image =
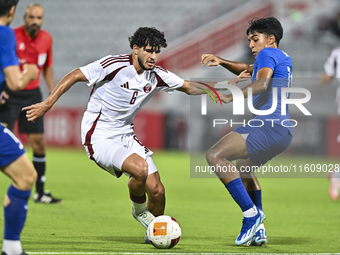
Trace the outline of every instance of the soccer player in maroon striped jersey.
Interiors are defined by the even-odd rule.
[[[28,121],[35,121],[51,108],[62,94],[76,83],[82,81],[93,87],[88,105],[81,124],[82,142],[89,157],[100,167],[118,178],[124,173],[129,177],[128,185],[132,207],[132,216],[146,228],[155,216],[164,214],[165,202],[164,187],[152,158],[153,152],[144,146],[134,133],[133,128],[133,118],[148,100],[158,91],[164,91],[170,94],[175,90],[190,94],[203,94],[198,83],[195,88],[192,82],[184,80],[168,70],[156,65],[161,49],[167,47],[164,33],[152,27],[140,27],[129,39],[132,54],[109,55],[87,65],[70,72],[61,80],[48,98],[43,102],[23,108],[27,113]]]

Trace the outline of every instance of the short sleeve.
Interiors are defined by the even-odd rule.
[[[90,86],[96,83],[98,83],[104,81],[109,81],[113,79],[119,70],[130,65],[130,56],[125,54],[123,55],[117,55],[115,56],[109,55],[80,68],[80,69],[87,79],[89,81],[87,85]]]
[[[14,32],[11,28],[7,27],[2,27],[0,31],[0,65],[2,69],[6,68],[6,67],[15,65],[19,65],[18,58],[16,52],[16,41]]]
[[[52,49],[53,45],[53,40],[51,36],[49,38],[49,48],[47,52],[47,57],[46,61],[45,66],[52,66],[53,64],[53,53]]]
[[[93,62],[87,65],[80,68],[81,72],[82,72],[89,82],[88,81],[87,85],[90,86],[96,83],[103,81],[107,74],[106,71],[107,73],[108,68],[104,69],[102,65],[100,63],[104,61],[110,56],[108,56]]]
[[[163,69],[159,69],[159,70],[160,71],[156,72],[157,78],[158,84],[157,82],[157,87],[162,90],[170,94],[176,89],[181,88],[183,85],[184,81],[185,80],[179,77],[175,74],[167,70]]]

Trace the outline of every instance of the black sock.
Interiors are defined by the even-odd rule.
[[[33,164],[36,170],[38,175],[36,183],[36,192],[40,194],[43,194],[44,192],[45,174],[45,169],[46,161],[45,154],[41,155],[33,153]]]

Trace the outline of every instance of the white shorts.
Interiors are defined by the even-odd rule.
[[[157,171],[157,169],[151,157],[153,152],[143,145],[138,139],[134,133],[131,133],[120,135],[97,142],[93,144],[84,146],[89,158],[93,160],[102,168],[118,178],[122,175],[123,171],[121,169],[122,165],[126,158],[130,156],[131,154],[136,153],[147,161],[148,165],[148,173],[149,175]],[[130,177],[130,174],[126,173],[125,174]]]

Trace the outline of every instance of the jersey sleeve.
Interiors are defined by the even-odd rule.
[[[46,61],[45,66],[52,66],[53,64],[53,52],[52,50],[53,40],[51,36],[49,38],[49,48],[47,52],[47,57]]]
[[[112,56],[107,56],[99,60],[93,62],[87,65],[80,68],[81,72],[84,74],[88,81],[87,85],[90,86],[99,82],[103,81],[108,74],[109,68],[104,68],[101,64],[102,62],[111,57]]]
[[[272,69],[273,71],[275,70],[276,62],[275,58],[270,50],[266,50],[266,48],[262,50],[258,53],[258,54],[256,58],[257,66],[257,70],[259,70],[262,68],[267,68],[265,67]]]
[[[324,70],[327,75],[331,77],[334,77],[335,75],[335,66],[337,65],[336,60],[337,52],[339,52],[339,48],[338,50],[333,50],[329,57],[327,59],[325,63],[324,64]]]
[[[0,42],[0,67],[3,69],[9,66],[18,65],[19,65],[18,58],[16,52],[16,41],[14,31],[10,28],[8,27],[1,29]]]
[[[80,68],[80,69],[87,79],[89,81],[87,85],[90,86],[96,83],[98,83],[104,81],[108,81],[112,80],[115,76],[121,69],[130,65],[130,56],[125,54],[121,55],[114,55],[116,56],[109,55],[94,62]]]
[[[159,69],[159,70],[160,71],[156,72],[157,78],[157,82],[158,80],[157,86],[159,89],[171,94],[174,90],[182,87],[185,80],[179,77],[175,74],[167,70],[163,69]]]

